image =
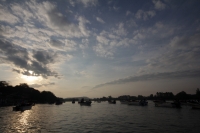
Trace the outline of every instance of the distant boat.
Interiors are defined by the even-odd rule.
[[[128,104],[130,102],[127,100],[120,100],[120,103],[123,104]]]
[[[200,109],[200,104],[198,105],[194,105],[193,104],[192,109]]]
[[[73,105],[75,102],[75,100],[72,100]]]
[[[80,101],[77,102],[82,106],[82,105],[89,106],[90,106],[92,102],[91,101],[90,99],[89,99],[85,101],[83,97]]]
[[[82,105],[89,106],[90,106],[92,102],[90,101],[84,101],[86,102],[82,102],[78,103],[82,106]]]
[[[55,105],[61,105],[63,103],[60,101],[56,101]]]
[[[13,106],[13,111],[21,111],[30,110],[32,107],[32,103],[27,103],[25,104],[21,104],[14,107]]]
[[[188,101],[187,104],[188,105],[192,107],[192,109],[200,109],[200,103],[197,101]]]
[[[97,103],[101,103],[101,101],[99,100],[97,100]]]
[[[108,103],[111,104],[116,104],[116,101],[115,100],[111,101],[113,100],[108,100]]]
[[[143,100],[137,101],[139,100],[136,100],[128,102],[128,105],[132,105],[141,106],[147,106],[148,104],[149,103],[145,100]]]
[[[155,102],[155,106],[158,107],[162,107],[175,108],[181,108],[181,106],[180,102],[179,102],[173,101],[175,102]]]

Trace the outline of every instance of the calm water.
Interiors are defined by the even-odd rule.
[[[154,107],[153,102],[149,101],[149,105],[145,107],[137,106],[130,106],[121,104],[117,100],[117,104],[108,104],[107,102],[97,103],[93,102],[91,106],[81,106],[77,103],[73,104],[71,102],[65,103],[62,105],[40,105],[40,104],[33,106],[32,110],[28,110],[23,112],[13,112],[11,107],[0,107],[0,133],[7,133],[11,132],[15,133],[19,132],[32,133],[46,133],[50,132],[67,133],[81,133],[85,132],[87,133],[92,132],[90,133],[116,132],[120,133],[121,132],[125,133],[134,132],[158,133],[162,132],[163,133],[175,132],[186,133],[200,133],[200,110],[192,110],[191,107],[185,106],[183,108],[179,109],[166,108]]]

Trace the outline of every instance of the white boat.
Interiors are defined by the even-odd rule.
[[[187,105],[192,106],[200,105],[200,103],[196,101],[189,101],[188,100]]]

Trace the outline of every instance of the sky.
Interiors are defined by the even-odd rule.
[[[141,95],[148,96],[157,92],[172,92],[176,94],[181,91],[191,94],[195,94],[196,89],[200,87],[200,0],[48,0],[44,1],[40,0],[0,0],[0,81],[5,81],[14,86],[22,83],[26,83],[30,86],[40,91],[50,91],[59,97],[74,97],[85,96],[93,98],[96,97],[110,96],[117,97],[121,95],[130,95],[134,96]]]

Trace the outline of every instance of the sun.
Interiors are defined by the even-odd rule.
[[[21,78],[26,82],[30,84],[32,84],[36,82],[37,81],[41,81],[42,79],[42,77],[40,76],[35,76],[33,73],[33,71],[29,71],[30,75],[21,75]]]

